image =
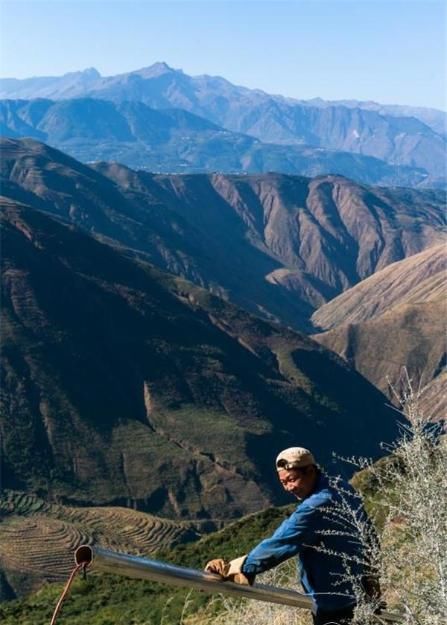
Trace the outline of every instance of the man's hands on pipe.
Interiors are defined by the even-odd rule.
[[[249,579],[241,570],[246,557],[247,556],[243,556],[234,560],[228,561],[219,558],[211,560],[206,564],[205,569],[206,572],[214,573],[220,575],[224,581],[230,581],[238,584],[247,585],[253,585],[254,578]]]

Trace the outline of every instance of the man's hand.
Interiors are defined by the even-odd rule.
[[[224,578],[225,574],[229,567],[229,563],[222,559],[213,559],[208,562],[205,567],[205,571],[221,575]]]
[[[229,562],[222,559],[214,559],[208,562],[205,567],[205,571],[218,574],[226,581],[232,581],[232,582],[244,585],[251,585],[255,579],[249,579],[241,570],[243,563],[247,556],[243,556]]]

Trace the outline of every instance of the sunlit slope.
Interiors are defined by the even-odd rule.
[[[325,331],[332,329],[343,324],[351,324],[360,323],[374,319],[394,308],[404,305],[418,304],[426,302],[440,301],[447,298],[447,285],[445,280],[447,268],[447,241],[439,245],[432,246],[422,252],[410,256],[404,260],[389,265],[318,309],[312,316],[312,320],[315,326]]]
[[[421,399],[425,413],[437,417],[445,417],[446,406],[445,382],[447,313],[447,246],[440,245],[388,266],[319,309],[312,317],[313,322],[329,330],[315,336],[316,340],[339,354],[380,389],[386,392],[391,381],[399,390],[403,367],[417,388],[425,388]]]

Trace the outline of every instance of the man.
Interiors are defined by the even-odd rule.
[[[361,587],[376,602],[379,598],[379,589],[368,565],[370,550],[378,548],[374,531],[362,506],[360,499],[350,485],[340,479],[333,483],[320,471],[311,452],[301,447],[292,447],[281,452],[276,459],[277,474],[284,489],[301,501],[296,509],[277,529],[271,537],[262,541],[247,555],[227,563],[221,559],[212,560],[206,565],[205,570],[220,574],[223,578],[239,583],[253,584],[256,575],[272,568],[291,557],[297,556],[301,582],[306,593],[312,598],[314,606],[313,613],[314,625],[325,625],[331,623],[346,625],[351,623]],[[366,544],[372,539],[374,544]]]

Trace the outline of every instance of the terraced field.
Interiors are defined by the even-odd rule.
[[[15,594],[19,595],[41,585],[46,581],[63,581],[73,566],[73,551],[81,544],[93,544],[136,555],[154,554],[158,549],[193,540],[200,536],[200,523],[175,522],[122,507],[79,508],[47,503],[36,496],[6,490],[0,498],[0,569]]]

